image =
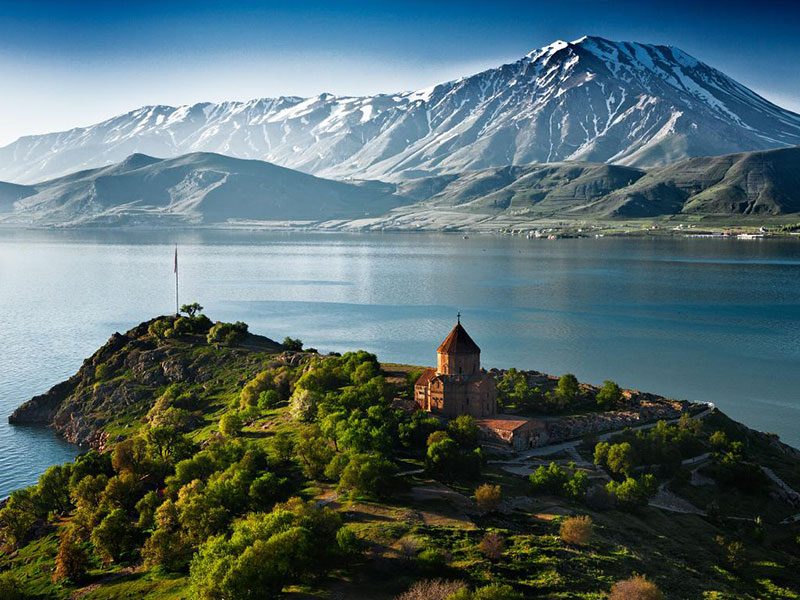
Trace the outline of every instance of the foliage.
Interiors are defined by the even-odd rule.
[[[493,561],[496,561],[501,559],[505,551],[506,545],[503,536],[496,532],[487,532],[482,539],[479,545],[479,550],[484,556]]]
[[[231,412],[227,412],[220,420],[219,425],[221,433],[227,437],[234,437],[240,434],[243,425],[242,421],[238,414]]]
[[[26,594],[24,593],[22,585],[13,573],[5,572],[0,572],[0,600],[25,600]]]
[[[584,546],[589,542],[593,534],[593,523],[591,517],[584,515],[565,518],[560,525],[559,535],[566,544],[574,546]]]
[[[577,378],[571,372],[560,376],[555,392],[556,396],[565,404],[573,403],[579,391],[579,384]]]
[[[664,595],[655,584],[647,580],[645,576],[641,575],[635,575],[629,579],[617,582],[612,588],[607,600],[664,600]]]
[[[303,344],[302,340],[298,339],[294,339],[288,336],[284,338],[282,345],[285,350],[299,352],[303,350]]]
[[[638,479],[627,477],[621,482],[611,481],[606,486],[607,491],[614,497],[617,504],[624,509],[632,509],[647,505],[650,499],[656,494],[658,487],[658,483],[655,477],[651,474],[644,474]]]
[[[478,427],[474,417],[467,415],[460,415],[449,422],[447,426],[447,431],[450,436],[463,447],[468,448],[473,448],[477,446],[478,442]]]
[[[191,318],[195,317],[196,314],[202,312],[203,308],[199,303],[193,301],[193,303],[181,305],[179,312],[187,314]]]
[[[480,449],[470,450],[463,449],[457,442],[445,434],[444,437],[433,437],[429,438],[426,460],[427,467],[430,472],[446,479],[451,479],[458,476],[473,478],[479,475],[482,459]]]
[[[135,540],[135,531],[125,511],[118,508],[110,512],[91,533],[91,541],[97,554],[106,564],[119,561],[129,557],[134,548]]]
[[[584,497],[588,488],[588,477],[585,472],[576,470],[574,463],[568,465],[569,472],[552,461],[547,467],[540,465],[529,478],[533,490],[567,497],[578,500]]]
[[[12,546],[20,546],[38,520],[34,493],[32,488],[13,491],[5,506],[0,511],[0,530],[7,541]]]
[[[471,592],[467,588],[463,588],[457,592],[447,597],[447,600],[522,600],[523,596],[514,590],[510,585],[494,583],[489,585],[480,587]]]
[[[622,391],[618,384],[609,380],[605,380],[602,389],[596,394],[596,401],[598,405],[606,409],[610,409],[619,405],[622,399]]]
[[[445,600],[465,587],[465,583],[458,581],[449,581],[441,579],[425,580],[416,582],[405,592],[396,597],[395,600]]]
[[[484,513],[493,512],[499,505],[502,499],[502,493],[499,485],[493,485],[486,483],[478,487],[475,492],[475,499],[478,506]]]
[[[393,487],[392,477],[397,471],[395,464],[378,454],[361,454],[355,453],[350,455],[349,459],[340,476],[340,488],[364,495],[379,497],[385,496],[390,493]]]
[[[58,552],[55,561],[54,580],[67,580],[72,583],[79,583],[84,579],[88,571],[89,559],[82,539],[76,527],[71,526],[63,529],[59,536]]]
[[[191,563],[190,578],[193,597],[203,600],[223,598],[235,600],[275,596],[288,584],[322,574],[326,564],[330,563],[336,544],[336,534],[342,524],[339,516],[329,509],[317,509],[313,502],[305,503],[298,499],[294,499],[266,514],[252,514],[235,524],[231,536],[216,536],[203,543]]]
[[[216,322],[209,330],[207,336],[207,341],[209,344],[234,345],[242,341],[246,336],[248,332],[248,327],[246,323],[238,322],[232,323]]]

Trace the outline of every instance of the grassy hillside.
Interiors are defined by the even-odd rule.
[[[790,485],[800,487],[800,457],[771,437],[751,431],[718,413],[600,439],[588,437],[572,452],[556,451],[545,458],[499,455],[480,449],[470,418],[445,424],[424,414],[402,409],[418,368],[380,364],[368,352],[321,356],[290,339],[282,345],[247,332],[244,324],[215,324],[197,316],[156,319],[115,337],[87,361],[73,378],[18,410],[16,422],[50,422],[58,431],[90,442],[96,448],[73,463],[47,471],[37,486],[15,493],[0,512],[0,598],[172,599],[219,598],[334,598],[391,600],[420,582],[428,588],[419,597],[445,600],[427,581],[441,577],[468,588],[455,598],[605,598],[615,583],[643,573],[672,600],[792,599],[800,597],[800,526],[780,523],[799,509],[778,498],[773,485],[752,474],[763,464]],[[501,405],[528,415],[589,413],[607,417],[631,408],[631,395],[512,371],[500,376]],[[561,532],[563,523],[576,514],[591,517],[591,536],[575,538]],[[658,509],[663,495],[693,512]],[[485,589],[491,582],[508,588]]]

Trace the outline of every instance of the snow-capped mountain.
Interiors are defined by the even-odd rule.
[[[363,97],[339,97],[327,94],[305,99],[293,97],[175,107],[150,105],[91,126],[57,133],[24,137],[0,150],[0,180],[29,183],[81,169],[115,163],[136,152],[165,157],[203,151],[264,160],[324,177],[405,178],[505,165],[574,160],[603,162],[650,167],[693,156],[704,156],[800,144],[800,116],[771,103],[719,71],[672,47],[585,37],[570,43],[559,41],[535,51],[513,63],[419,91]]]

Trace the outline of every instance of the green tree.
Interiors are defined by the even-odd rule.
[[[295,453],[301,462],[303,473],[308,477],[315,479],[319,479],[324,475],[325,469],[328,464],[334,456],[334,451],[327,440],[322,437],[319,427],[313,425],[304,428],[299,431],[297,444],[295,446]]]
[[[560,376],[556,389],[556,395],[566,404],[572,403],[575,399],[579,390],[579,383],[575,375],[568,373]]]
[[[637,463],[633,446],[628,442],[624,442],[620,444],[614,444],[609,447],[606,462],[609,469],[614,473],[621,474],[629,476]]]
[[[109,513],[92,532],[90,538],[97,554],[106,564],[119,561],[129,556],[134,547],[134,539],[135,531],[125,511],[118,508]]]
[[[60,465],[53,466],[47,469],[44,474],[40,476],[37,487],[36,498],[42,512],[47,513],[51,511],[55,511],[61,513],[68,511],[71,507],[71,500],[69,494],[69,484],[72,471],[72,467],[69,463],[62,466]]]
[[[0,530],[8,542],[13,546],[20,546],[38,520],[35,502],[35,496],[31,488],[13,491],[5,506],[0,511]]]
[[[239,415],[233,412],[228,412],[220,419],[219,424],[221,433],[227,437],[233,437],[238,436],[241,431],[243,425]]]
[[[283,340],[282,346],[285,350],[290,351],[294,351],[299,352],[303,350],[303,344],[302,340],[298,339],[294,339],[288,336]]]
[[[612,481],[607,484],[606,488],[609,493],[615,497],[617,503],[621,508],[628,509],[632,509],[647,505],[649,501],[656,493],[658,489],[658,483],[655,477],[651,474],[644,474],[638,480],[627,476],[623,482],[618,482]]]
[[[597,393],[596,400],[598,405],[605,408],[612,408],[618,405],[622,399],[622,389],[614,382],[607,379],[604,383],[603,388]]]
[[[377,454],[352,454],[340,477],[340,487],[361,494],[379,497],[384,496],[392,490],[392,476],[398,471],[392,462]]]
[[[198,314],[204,309],[198,302],[194,302],[190,304],[183,304],[180,308],[180,312],[187,314],[190,318],[194,318],[196,314]]]
[[[447,430],[450,436],[463,447],[468,448],[473,448],[477,445],[479,432],[477,424],[474,418],[469,415],[460,415],[448,423]]]

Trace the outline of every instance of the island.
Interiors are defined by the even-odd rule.
[[[323,354],[290,337],[281,342],[251,332],[245,323],[212,322],[197,303],[182,306],[182,315],[158,317],[111,337],[72,377],[20,406],[8,419],[19,427],[44,424],[85,450],[73,463],[52,466],[34,486],[16,491],[0,505],[0,600],[32,598],[243,600],[247,599],[506,600],[529,598],[732,600],[800,598],[800,451],[734,421],[713,405],[621,388],[611,379],[599,387],[579,382],[574,375],[481,367],[479,347],[459,320],[436,351],[436,367],[387,364],[365,351]]]

